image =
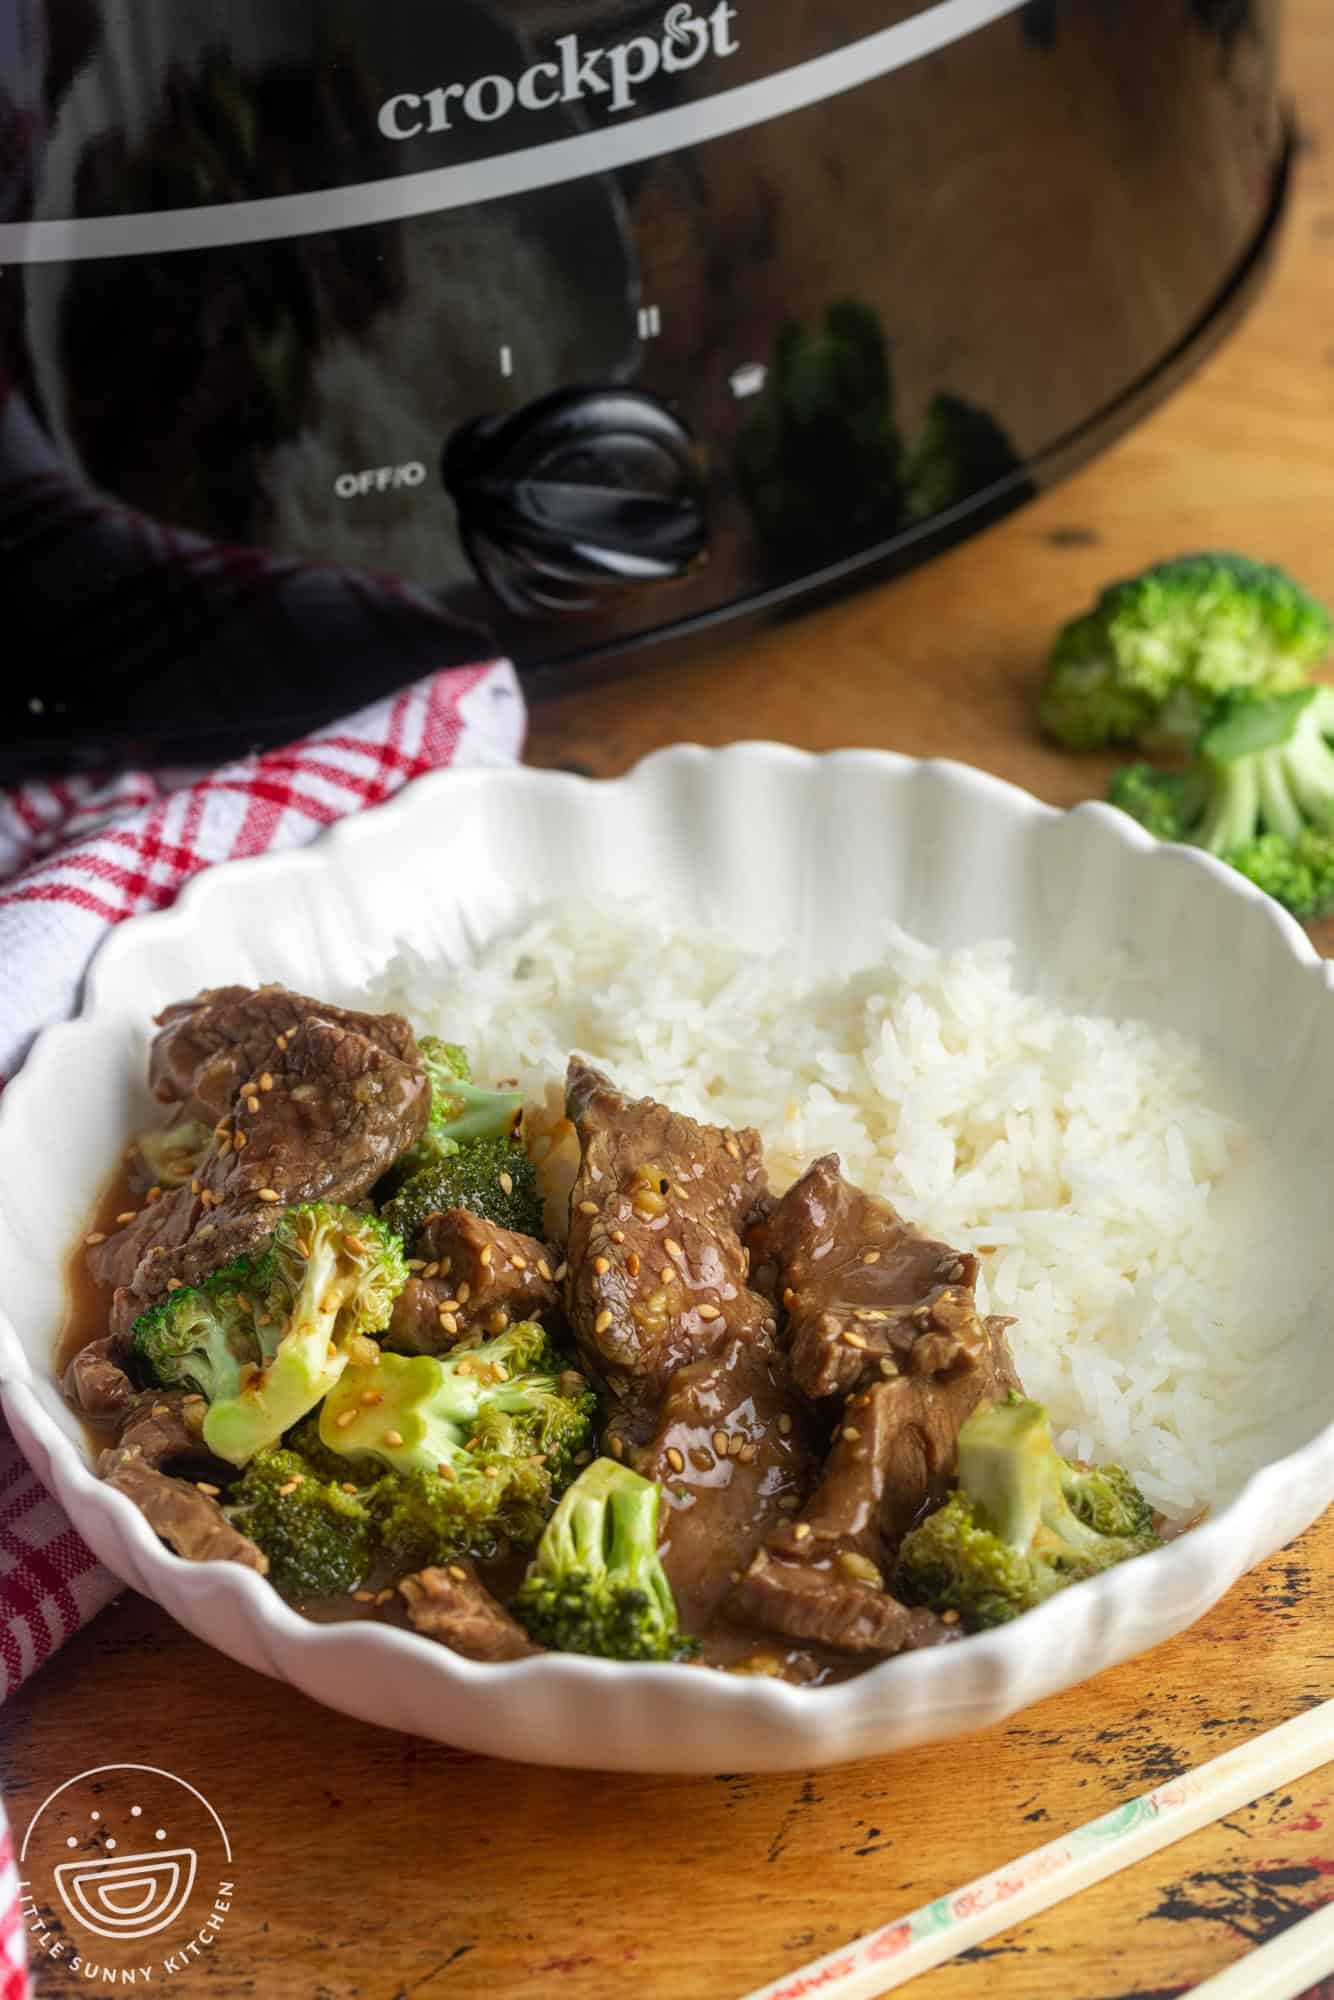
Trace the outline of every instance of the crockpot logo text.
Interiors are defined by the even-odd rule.
[[[418,94],[400,93],[387,99],[378,112],[378,128],[387,139],[400,140],[453,130],[459,119],[482,124],[496,122],[516,110],[541,111],[587,99],[604,100],[608,111],[621,113],[636,105],[636,91],[659,73],[673,74],[693,68],[708,55],[726,58],[737,53],[740,45],[732,31],[737,9],[727,0],[722,0],[708,13],[699,13],[685,0],[667,9],[660,35],[642,35],[608,48],[584,47],[576,33],[565,34],[554,41],[554,59],[535,63],[515,79],[498,73],[481,76],[468,84],[449,83]]]

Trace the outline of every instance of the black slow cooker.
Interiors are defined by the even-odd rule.
[[[1284,196],[1287,144],[1275,79],[1276,0],[496,0],[11,0],[0,26],[0,585],[8,669],[0,699],[3,772],[117,755],[215,755],[300,728],[436,666],[494,647],[553,672],[789,605],[916,561],[994,518],[1101,445],[1171,386],[1234,317],[1262,267]]]

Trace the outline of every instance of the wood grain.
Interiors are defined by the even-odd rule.
[[[1327,1517],[1178,1641],[974,1739],[834,1772],[708,1781],[601,1777],[491,1764],[348,1722],[206,1650],[130,1594],[63,1650],[5,1712],[0,1781],[19,1825],[50,1787],[99,1759],[162,1761],[207,1791],[231,1829],[238,1859],[235,1911],[216,1954],[171,1982],[174,1992],[289,2000],[488,2000],[512,1994],[726,2000],[1333,1693],[1334,1630],[1326,1610],[1334,1574],[1334,1519]],[[990,533],[906,580],[708,659],[603,685],[542,692],[534,706],[531,757],[610,775],[665,741],[770,736],[814,748],[866,744],[967,758],[1062,804],[1101,789],[1102,766],[1066,758],[1035,740],[1031,720],[1035,668],[1050,630],[1111,576],[1175,550],[1228,544],[1284,561],[1326,598],[1334,597],[1334,18],[1326,0],[1292,0],[1287,58],[1305,126],[1295,204],[1274,280],[1245,328],[1175,400],[1094,467]],[[920,1990],[934,2000],[1168,2000],[1323,1899],[1334,1868],[1334,1771],[1271,1798],[927,1977]],[[80,1983],[48,1965],[36,1982],[40,2000],[64,2000]]]

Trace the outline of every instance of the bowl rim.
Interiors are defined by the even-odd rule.
[[[409,782],[390,801],[332,824],[305,846],[217,864],[196,874],[170,906],[124,920],[101,941],[92,960],[76,1015],[42,1029],[0,1099],[0,1188],[7,1140],[70,1040],[101,1026],[111,1010],[103,997],[123,959],[172,931],[188,933],[203,919],[211,899],[270,874],[302,875],[334,868],[367,837],[384,837],[462,787],[504,783],[577,795],[596,789],[642,789],[656,772],[675,766],[739,762],[793,770],[834,763],[876,771],[901,783],[919,773],[1020,819],[1080,819],[1146,862],[1164,845],[1117,808],[1092,800],[1067,808],[1051,806],[1016,784],[960,761],[868,748],[813,752],[758,738],[715,748],[685,742],[655,750],[613,779],[526,765],[429,772]],[[422,1635],[373,1621],[322,1624],[302,1617],[259,1575],[236,1564],[191,1562],[161,1544],[133,1502],[95,1477],[83,1454],[43,1407],[33,1386],[42,1371],[35,1371],[0,1295],[0,1407],[20,1420],[49,1458],[57,1501],[65,1491],[98,1513],[136,1559],[105,1566],[170,1611],[172,1597],[212,1595],[234,1624],[252,1633],[266,1662],[274,1658],[269,1639],[297,1652],[335,1649],[370,1670],[400,1659],[437,1674],[444,1693],[582,1685],[683,1690],[680,1665],[616,1662],[554,1652],[506,1664],[475,1662]],[[969,1636],[942,1657],[967,1660],[976,1670],[969,1689],[955,1684],[948,1700],[952,1713],[995,1713],[991,1690],[1001,1678],[1013,1680],[1024,1653],[1057,1651],[1091,1626],[1150,1626],[1135,1610],[1151,1600],[1205,1598],[1191,1623],[1255,1562],[1253,1530],[1284,1491],[1312,1490],[1323,1470],[1334,1488],[1334,1418],[1301,1446],[1258,1467],[1225,1505],[1165,1546],[1047,1601],[1011,1624]],[[693,1677],[694,1699],[745,1710],[762,1725],[855,1724],[860,1710],[869,1729],[881,1697],[893,1691],[913,1706],[938,1676],[942,1655],[929,1649],[889,1657],[833,1685],[810,1688],[762,1676],[710,1671]],[[1207,853],[1174,846],[1177,861],[1212,876],[1228,894],[1262,908],[1275,943],[1334,994],[1334,964],[1321,958],[1300,925],[1268,896]],[[1022,1691],[1006,1712],[1026,1705]]]

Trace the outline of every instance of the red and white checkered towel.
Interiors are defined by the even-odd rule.
[[[522,747],[525,714],[514,671],[502,662],[438,672],[381,703],[298,742],[200,775],[149,776],[139,772],[101,781],[79,778],[34,784],[0,797],[0,998],[0,1084],[14,1073],[40,1027],[73,1013],[88,960],[110,927],[126,917],[167,906],[191,876],[219,861],[298,846],[347,813],[374,807],[423,772],[446,766],[506,765],[516,760]],[[0,1421],[0,1702],[119,1589],[35,1479]],[[0,2000],[21,2000],[25,1990],[23,1935],[11,1846],[0,1807]]]

